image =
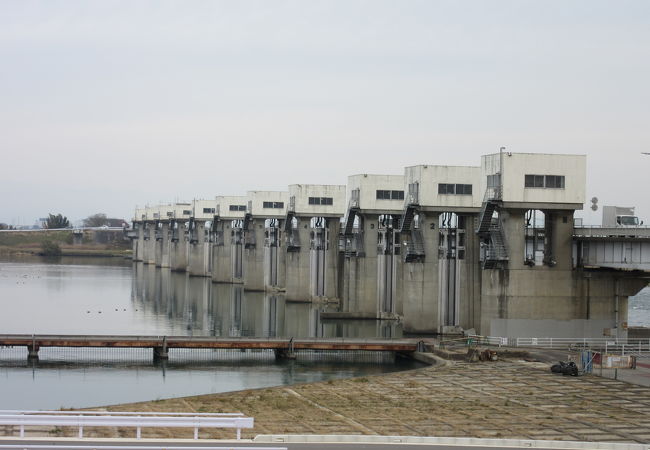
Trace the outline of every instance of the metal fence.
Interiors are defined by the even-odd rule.
[[[199,449],[204,450],[287,450],[287,447],[276,447],[232,446],[204,446],[198,447],[194,446],[158,445],[150,445],[144,446],[123,444],[125,445],[106,444],[104,443],[92,445],[79,445],[75,444],[68,444],[64,447],[60,444],[53,445],[51,444],[0,444],[0,450],[61,450],[61,448],[79,450],[195,450]]]
[[[602,351],[609,354],[633,355],[642,356],[650,356],[650,339],[642,339],[634,340],[611,338],[565,338],[543,337],[528,337],[524,338],[520,337],[515,338],[509,337],[485,336],[471,335],[466,338],[468,345],[474,344],[495,346],[502,347],[511,347],[555,349],[563,349],[580,350],[589,349]]]
[[[141,439],[141,431],[142,427],[165,428],[192,428],[194,432],[194,439],[198,439],[199,428],[235,428],[237,439],[241,439],[241,428],[253,428],[254,418],[246,417],[239,413],[164,413],[140,412],[76,411],[0,411],[0,425],[19,427],[21,439],[25,436],[25,426],[50,426],[54,427],[63,426],[78,428],[78,437],[82,439],[84,427],[131,427],[136,429],[136,439]]]

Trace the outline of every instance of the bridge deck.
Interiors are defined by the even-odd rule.
[[[325,338],[316,339],[312,338],[301,339],[279,338],[227,338],[205,337],[164,336],[114,336],[80,335],[0,335],[0,346],[23,346],[37,349],[43,347],[80,347],[103,348],[192,348],[215,349],[282,349],[345,350],[394,351],[416,351],[418,340]]]

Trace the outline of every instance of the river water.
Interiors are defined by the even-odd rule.
[[[401,337],[400,325],[392,321],[327,321],[319,319],[325,305],[287,302],[282,295],[268,295],[258,292],[244,292],[239,285],[213,284],[209,279],[193,277],[121,259],[107,258],[62,258],[55,261],[27,257],[0,261],[0,334],[82,334],[294,337]],[[316,381],[409,369],[420,366],[415,362],[372,353],[341,354],[319,353],[300,355],[296,361],[276,361],[271,351],[252,351],[170,350],[170,360],[163,365],[152,363],[152,350],[112,349],[40,349],[38,361],[28,362],[24,348],[0,349],[0,409],[45,409],[67,407],[76,408]]]
[[[211,283],[209,279],[192,277],[121,259],[107,258],[62,258],[56,261],[27,257],[0,261],[0,334],[81,334],[305,337],[402,337],[402,331],[398,323],[391,321],[328,321],[319,319],[324,305],[286,302],[284,296],[242,291],[241,286]],[[151,350],[40,349],[38,361],[27,362],[25,349],[0,349],[0,409],[45,409],[65,407],[75,408],[284,385],[408,369],[418,367],[415,362],[370,353],[301,355],[296,361],[276,361],[271,352],[195,351],[170,350],[170,360],[163,365],[153,363]],[[650,326],[650,288],[629,300],[629,326]]]

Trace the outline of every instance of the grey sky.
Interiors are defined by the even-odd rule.
[[[281,190],[291,183],[345,184],[347,175],[358,173],[401,173],[404,166],[416,164],[479,164],[479,155],[499,150],[588,154],[588,198],[597,195],[601,204],[635,205],[641,218],[650,221],[650,157],[639,154],[650,149],[650,1],[624,1],[276,1],[10,1],[0,1],[0,222],[29,223],[54,211],[76,220],[97,212],[129,218],[136,204],[242,194],[247,190]]]

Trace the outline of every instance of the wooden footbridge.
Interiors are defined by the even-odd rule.
[[[154,359],[168,359],[168,349],[174,348],[193,349],[263,349],[274,350],[277,357],[293,357],[296,350],[319,350],[350,351],[357,350],[387,352],[415,352],[423,346],[422,342],[416,339],[364,339],[342,338],[238,338],[170,336],[119,336],[97,335],[0,335],[0,347],[26,347],[28,351],[28,358],[38,358],[38,350],[45,347],[108,348],[152,348]]]

